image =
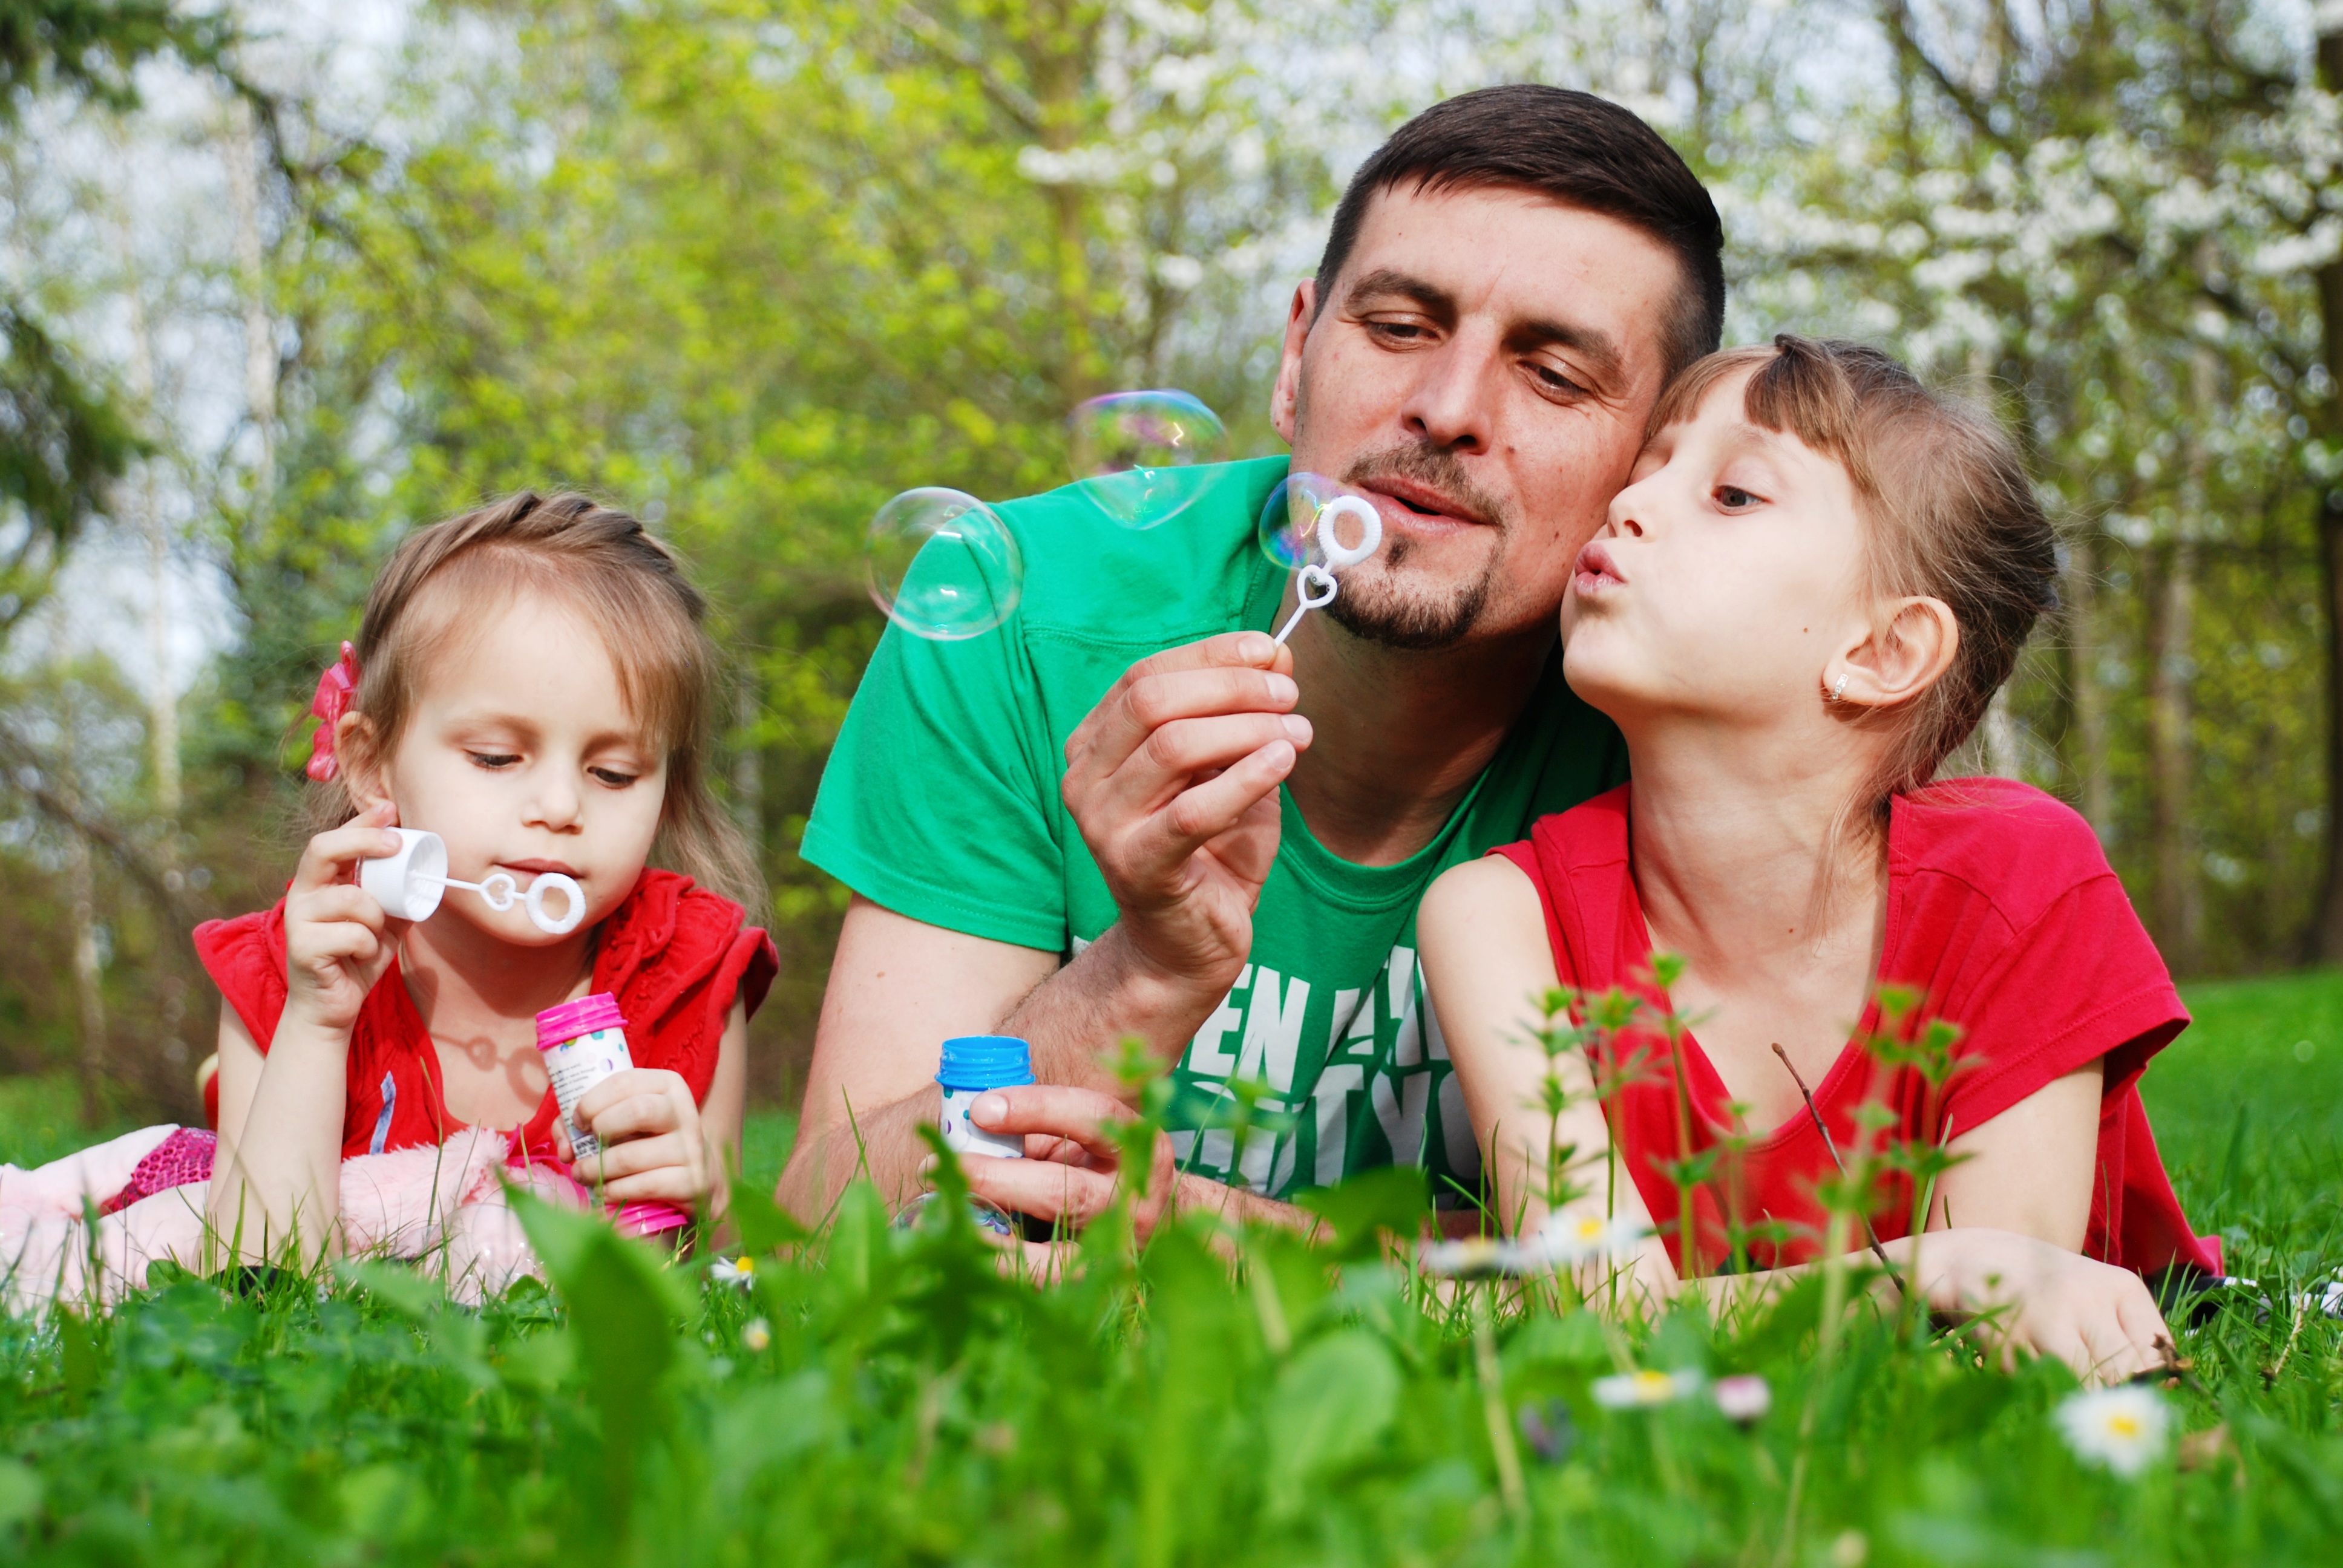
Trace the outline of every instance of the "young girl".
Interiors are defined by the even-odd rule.
[[[532,1021],[542,1009],[601,991],[616,994],[636,1067],[601,1081],[575,1109],[606,1151],[576,1171],[611,1203],[725,1204],[723,1151],[738,1150],[743,1119],[745,1025],[778,967],[773,943],[742,916],[760,897],[745,848],[707,788],[715,655],[702,627],[704,604],[669,548],[629,517],[578,497],[523,495],[417,531],[401,544],[371,590],[357,644],[320,682],[316,755],[317,831],[277,907],[198,929],[196,944],[220,992],[217,1166],[206,1205],[216,1236],[253,1262],[338,1247],[342,1160],[446,1142],[470,1127],[505,1132],[516,1164],[568,1158]],[[395,851],[394,824],[427,829],[446,839],[451,877],[568,875],[584,890],[586,920],[566,936],[538,930],[518,902],[500,914],[475,895],[453,890],[426,921],[394,920],[355,882],[359,861]]]
[[[1925,1247],[1909,1236],[1913,1185],[1889,1179],[1871,1219],[1885,1252],[1941,1312],[1998,1312],[2008,1341],[2110,1379],[2161,1363],[2169,1335],[2141,1275],[2180,1264],[2218,1273],[2218,1246],[2192,1234],[2162,1170],[2136,1087],[2142,1069],[2188,1019],[2087,825],[2047,795],[1999,779],[1929,783],[1947,754],[1972,731],[2056,590],[2055,541],[2012,447],[1988,419],[1941,400],[1875,350],[1787,337],[1698,363],[1662,399],[1645,453],[1578,566],[1562,611],[1566,677],[1627,739],[1633,783],[1537,825],[1532,839],[1441,878],[1419,917],[1423,968],[1506,1225],[1528,1232],[1544,1222],[1550,1144],[1616,1158],[1615,1194],[1597,1159],[1558,1219],[1619,1214],[1654,1228],[1624,1270],[1640,1294],[1665,1298],[1740,1254],[1758,1271],[1811,1262],[1832,1227],[1818,1190],[1837,1163],[1897,1142],[1961,1157],[1935,1184]],[[1577,1097],[1554,1132],[1536,1102],[1549,1066],[1529,1037],[1535,999],[1559,984],[1587,999],[1618,988],[1647,1004],[1640,1023],[1559,1064]],[[1876,1032],[1912,1036],[1917,1020],[1882,1020],[1875,993],[1890,982],[1919,995],[1918,1016],[1958,1025],[1957,1069],[1942,1087],[1864,1045]],[[1694,1200],[1694,1258],[1684,1258],[1674,1161],[1713,1160]],[[1654,983],[1654,953],[1683,963],[1665,992]],[[1866,1101],[1893,1119],[1884,1132],[1862,1126]]]

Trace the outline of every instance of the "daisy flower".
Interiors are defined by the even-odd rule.
[[[2130,1384],[2077,1393],[2062,1403],[2055,1414],[2063,1436],[2077,1457],[2124,1476],[2136,1475],[2163,1453],[2170,1421],[2169,1409],[2157,1391],[2147,1385]]]
[[[761,1352],[769,1347],[772,1338],[769,1322],[761,1316],[748,1322],[742,1328],[741,1341],[745,1348],[753,1352]]]
[[[1616,1216],[1588,1214],[1581,1216],[1553,1215],[1524,1243],[1523,1251],[1538,1258],[1547,1266],[1567,1266],[1592,1260],[1617,1262],[1631,1257],[1644,1237],[1652,1232],[1647,1224]]]
[[[751,1255],[742,1254],[733,1258],[719,1258],[710,1264],[709,1272],[711,1278],[719,1282],[738,1285],[745,1291],[753,1283],[756,1271],[755,1260]]]
[[[1666,1372],[1654,1370],[1646,1370],[1607,1376],[1595,1381],[1591,1391],[1597,1404],[1608,1409],[1648,1408],[1670,1403],[1696,1391],[1703,1382],[1699,1374],[1692,1372]]]
[[[1771,1405],[1771,1389],[1764,1377],[1755,1374],[1738,1374],[1719,1379],[1711,1386],[1712,1396],[1721,1412],[1730,1420],[1746,1425],[1760,1420],[1769,1412]]]
[[[1420,1264],[1426,1272],[1448,1278],[1479,1279],[1515,1273],[1519,1250],[1513,1244],[1495,1238],[1472,1237],[1421,1245],[1419,1251]]]

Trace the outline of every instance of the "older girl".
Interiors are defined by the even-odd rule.
[[[2140,1275],[2177,1263],[2217,1272],[2218,1248],[2191,1232],[2161,1168],[2136,1086],[2147,1060],[2184,1028],[2187,1015],[2087,824],[2051,797],[2008,780],[1930,781],[1979,720],[2055,591],[2055,542],[2014,450],[1990,420],[1941,399],[1875,350],[1786,337],[1696,364],[1662,400],[1648,447],[1599,535],[1583,549],[1562,613],[1567,678],[1625,735],[1634,782],[1536,827],[1532,839],[1442,878],[1420,915],[1424,969],[1506,1223],[1527,1230],[1544,1222],[1550,1141],[1614,1155],[1622,1180],[1582,1180],[1562,1219],[1618,1211],[1655,1227],[1626,1268],[1641,1293],[1665,1298],[1738,1255],[1761,1271],[1808,1264],[1832,1231],[1819,1190],[1839,1159],[1878,1143],[1857,1108],[1885,1107],[1887,1139],[1961,1157],[1935,1184],[1925,1248],[1910,1238],[1911,1187],[1893,1184],[1871,1219],[1886,1253],[1941,1312],[1997,1311],[2010,1341],[2109,1378],[2160,1362],[2168,1332]],[[1526,1040],[1529,1000],[1560,985],[1584,998],[1619,987],[1644,1001],[1645,1021],[1562,1067],[1577,1097],[1554,1136],[1534,1101],[1548,1063]],[[1883,1026],[1875,993],[1891,982],[1920,996],[1920,1013],[1960,1026],[1959,1068],[1941,1088],[1864,1045]],[[1675,1178],[1715,1151],[1685,1227]],[[1683,963],[1665,991],[1654,980],[1655,951]]]

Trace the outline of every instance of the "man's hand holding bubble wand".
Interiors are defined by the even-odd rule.
[[[1011,1091],[1010,1119],[989,1131],[1056,1133],[1126,1112],[1063,1056],[1069,1028],[1087,1041],[1106,1025],[1079,1000],[1123,971],[1157,974],[1216,1003],[1250,950],[1252,911],[1279,846],[1279,785],[1309,739],[1284,648],[1306,612],[1335,602],[1342,574],[1373,558],[1383,543],[1383,516],[1371,499],[1322,477],[1297,471],[1279,483],[1256,519],[1256,547],[1292,576],[1297,602],[1273,633],[1237,631],[1160,652],[1131,667],[1067,739],[1063,798],[1122,916],[1041,996],[987,1025],[1040,1040],[1057,1037],[1058,1064],[1034,1087]],[[959,492],[930,487],[897,496],[877,513],[864,544],[871,598],[900,631],[932,646],[962,643],[1001,627],[1016,611],[1024,591],[1025,552],[1001,517],[980,500]],[[1206,408],[1182,394],[1143,393],[1097,399],[1076,411],[1077,487],[1106,524],[1134,532],[1179,518],[1209,487],[1176,469],[1222,457],[1223,436]],[[1117,1171],[978,1158],[967,1169],[975,1195],[1009,1209],[1089,1217],[1111,1201]],[[899,1132],[861,1118],[859,1138],[909,1143],[909,1122]]]

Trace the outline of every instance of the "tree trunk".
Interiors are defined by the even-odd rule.
[[[2343,845],[2337,835],[2343,809],[2343,487],[2330,487],[2321,496],[2319,534],[2328,659],[2326,695],[2327,764],[2326,858],[2311,957],[2329,964],[2343,963]],[[2323,359],[2330,378],[2330,391],[2313,413],[2319,433],[2330,443],[2343,442],[2343,258],[2322,266],[2317,276],[2322,317]],[[2329,93],[2343,91],[2343,24],[2322,10],[2317,49],[2318,85]]]
[[[2081,810],[2103,846],[2113,842],[2114,820],[2107,731],[2107,700],[2097,675],[2101,656],[2097,595],[2099,568],[2096,526],[2078,532],[2070,548],[2064,586],[2067,612],[2069,689],[2075,728],[2074,766],[2079,785]]]
[[[103,1126],[106,1117],[107,1025],[103,990],[103,953],[96,913],[95,874],[89,845],[84,835],[67,829],[67,871],[70,916],[74,940],[73,959],[80,1028],[78,1062],[84,1121],[88,1127]]]
[[[273,505],[277,387],[278,355],[275,327],[267,307],[264,243],[261,230],[257,148],[250,106],[240,98],[230,106],[227,142],[224,153],[234,225],[235,253],[243,307],[246,356],[245,377],[248,412],[259,443],[252,472],[251,524],[264,524]]]
[[[2154,911],[2157,936],[2169,967],[2184,974],[2197,968],[2201,960],[2202,905],[2190,797],[2194,761],[2190,742],[2193,623],[2196,545],[2185,515],[2165,548],[2150,616],[2150,682],[2148,726],[2152,791],[2152,825],[2157,869]]]
[[[156,810],[163,821],[162,853],[166,865],[176,860],[177,819],[182,801],[177,696],[170,670],[171,632],[168,598],[170,540],[157,481],[157,457],[151,454],[140,459],[136,483],[125,490],[136,496],[135,505],[147,544],[151,598],[147,613],[148,668],[144,684],[149,716],[149,736]],[[155,442],[157,433],[155,404],[156,387],[151,327],[146,307],[128,200],[118,202],[116,216],[129,328],[128,382],[141,436]]]

